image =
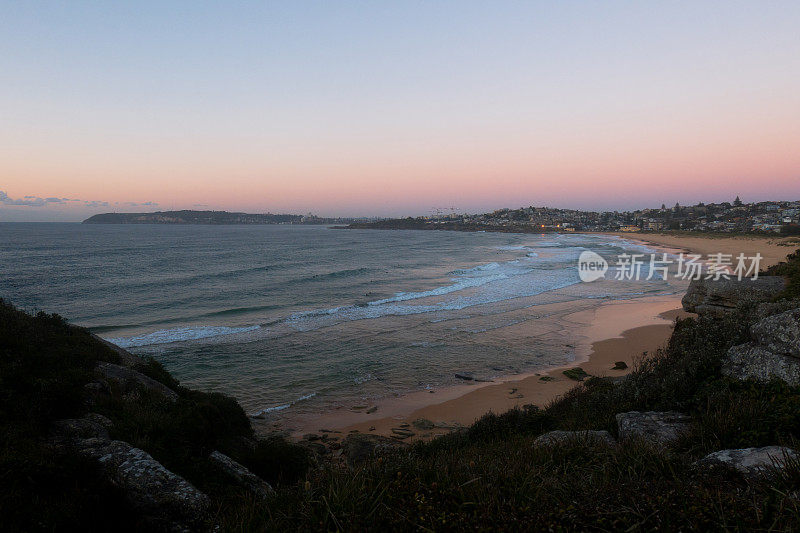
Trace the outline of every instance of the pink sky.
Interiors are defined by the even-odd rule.
[[[4,110],[0,134],[0,220],[79,220],[94,212],[195,208],[363,216],[428,214],[433,207],[453,207],[465,213],[534,204],[589,209],[622,209],[726,200],[800,199],[800,17],[792,3],[776,3],[756,10],[743,3],[723,16],[712,3],[635,10],[610,2],[595,19],[583,10],[516,6],[517,13],[484,12],[479,3],[457,14],[440,6],[416,7],[429,17],[421,27],[397,19],[398,13],[379,9],[330,25],[321,13],[211,13],[179,33],[120,13],[12,12],[4,49],[9,50],[0,66],[19,75],[0,89]],[[239,24],[248,15],[255,21],[241,36],[202,40],[204,24]],[[302,30],[314,26],[313,39],[301,40],[279,23],[282,16]],[[78,199],[82,202],[23,205],[25,197]],[[102,25],[119,16],[114,32]],[[49,40],[35,40],[56,27]]]

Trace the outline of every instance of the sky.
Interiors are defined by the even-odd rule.
[[[97,212],[184,209],[219,209],[252,212],[314,213],[326,216],[422,216],[439,207],[472,213],[530,205],[602,210],[732,200],[800,199],[800,2],[790,1],[421,2],[201,2],[77,2],[0,2],[0,220],[79,220]]]

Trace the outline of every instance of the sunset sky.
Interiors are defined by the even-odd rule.
[[[531,205],[595,209],[623,209],[728,200],[800,199],[800,1],[706,2],[463,2],[38,2],[0,3],[0,220],[79,220],[97,212],[181,209],[215,209],[355,216],[428,214],[436,206],[472,212]]]

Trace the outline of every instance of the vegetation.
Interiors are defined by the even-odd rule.
[[[786,277],[787,281],[787,288],[777,297],[781,299],[791,299],[800,298],[800,248],[787,256],[787,260],[779,263],[770,267],[766,271],[766,275],[777,275]]]
[[[103,482],[96,464],[80,457],[58,452],[46,444],[48,431],[54,420],[84,416],[89,409],[85,403],[84,385],[93,380],[93,370],[98,361],[119,363],[119,355],[84,329],[68,325],[60,316],[41,313],[31,316],[0,300],[0,487],[0,530],[65,529],[102,530],[138,529],[141,525],[118,489]],[[155,394],[143,394],[134,402],[111,396],[90,408],[113,421],[112,438],[123,440],[146,451],[168,468],[184,477],[208,494],[221,506],[223,502],[247,498],[241,491],[230,486],[207,459],[212,450],[223,451],[272,483],[293,483],[306,474],[310,459],[305,449],[279,439],[255,440],[248,418],[235,400],[221,394],[208,394],[180,387],[175,379],[157,361],[149,360],[141,371],[177,391],[180,399],[173,403]]]

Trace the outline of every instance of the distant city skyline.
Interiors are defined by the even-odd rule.
[[[0,21],[0,67],[7,75],[0,89],[0,221],[78,221],[100,212],[206,209],[357,217],[427,215],[436,207],[474,213],[531,205],[593,210],[624,210],[701,202],[795,200],[800,196],[800,6],[795,2],[559,2],[315,3],[199,5],[195,2],[143,3],[6,3]]]

